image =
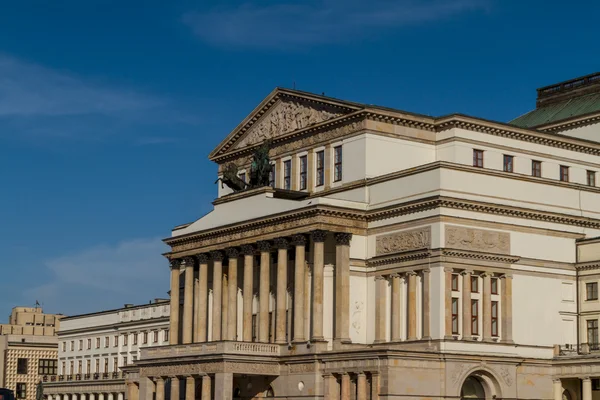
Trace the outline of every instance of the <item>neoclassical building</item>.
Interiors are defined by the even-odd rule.
[[[600,364],[598,339],[600,260],[600,189],[595,178],[600,169],[600,73],[540,89],[535,110],[507,124],[458,114],[436,118],[383,107],[361,104],[288,89],[275,89],[210,154],[224,180],[232,170],[249,183],[253,152],[266,142],[273,167],[269,186],[233,191],[220,183],[213,211],[193,222],[175,227],[168,239],[171,283],[170,345],[141,350],[141,358],[128,370],[129,400],[250,399],[268,397],[286,399],[365,400],[474,398],[567,400],[600,398]]]

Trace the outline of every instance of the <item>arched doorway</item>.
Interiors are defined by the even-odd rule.
[[[486,393],[483,385],[477,377],[473,376],[469,376],[465,381],[462,386],[460,395],[461,399],[486,399]]]
[[[562,395],[562,399],[565,400],[572,400],[571,394],[568,392],[570,391],[564,390]]]
[[[484,370],[480,370],[472,373],[466,378],[461,387],[460,394],[461,399],[467,399],[472,400],[476,399],[487,400],[491,400],[497,398],[502,398],[501,389],[497,379],[490,373]]]

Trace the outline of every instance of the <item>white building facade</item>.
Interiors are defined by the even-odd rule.
[[[51,399],[60,400],[124,400],[126,391],[124,370],[138,361],[142,348],[162,346],[169,342],[169,315],[170,311],[169,300],[156,299],[148,304],[136,306],[129,304],[120,309],[73,316],[63,318],[58,333],[59,342],[58,351],[58,375],[45,377],[45,392]]]
[[[211,153],[222,180],[213,211],[193,223],[177,226],[166,242],[171,248],[170,343],[165,347],[144,349],[128,377],[130,400],[262,398],[360,400],[476,398],[593,400],[600,397],[600,360],[598,350],[600,238],[600,190],[596,178],[600,170],[600,106],[563,119],[543,120],[550,106],[562,109],[574,98],[600,92],[600,74],[541,90],[536,113],[506,124],[460,115],[436,118],[277,88]],[[234,191],[229,187],[253,181],[252,164],[260,165],[259,149],[266,144],[273,167],[268,187],[259,185]],[[585,138],[571,133],[585,128]]]

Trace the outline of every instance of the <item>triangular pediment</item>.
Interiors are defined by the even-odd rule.
[[[364,108],[364,106],[356,103],[346,102],[298,91],[278,88],[274,91],[239,125],[227,137],[210,155],[210,159],[217,159],[230,153],[234,153],[244,149],[253,147],[267,140],[280,138],[297,131],[324,123],[331,120]]]

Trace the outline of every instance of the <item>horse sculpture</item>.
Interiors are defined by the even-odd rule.
[[[270,182],[270,177],[273,167],[270,162],[269,154],[270,146],[270,141],[266,141],[254,150],[250,167],[250,180],[248,184],[238,176],[239,172],[237,164],[232,163],[228,164],[223,171],[223,175],[216,180],[215,183],[220,181],[222,188],[226,185],[235,192],[247,189],[269,186]]]
[[[247,184],[238,176],[238,168],[235,164],[231,163],[226,166],[223,173],[222,177],[220,177],[214,182],[216,183],[220,181],[222,189],[226,185],[230,188],[235,192],[243,190],[247,188]]]

